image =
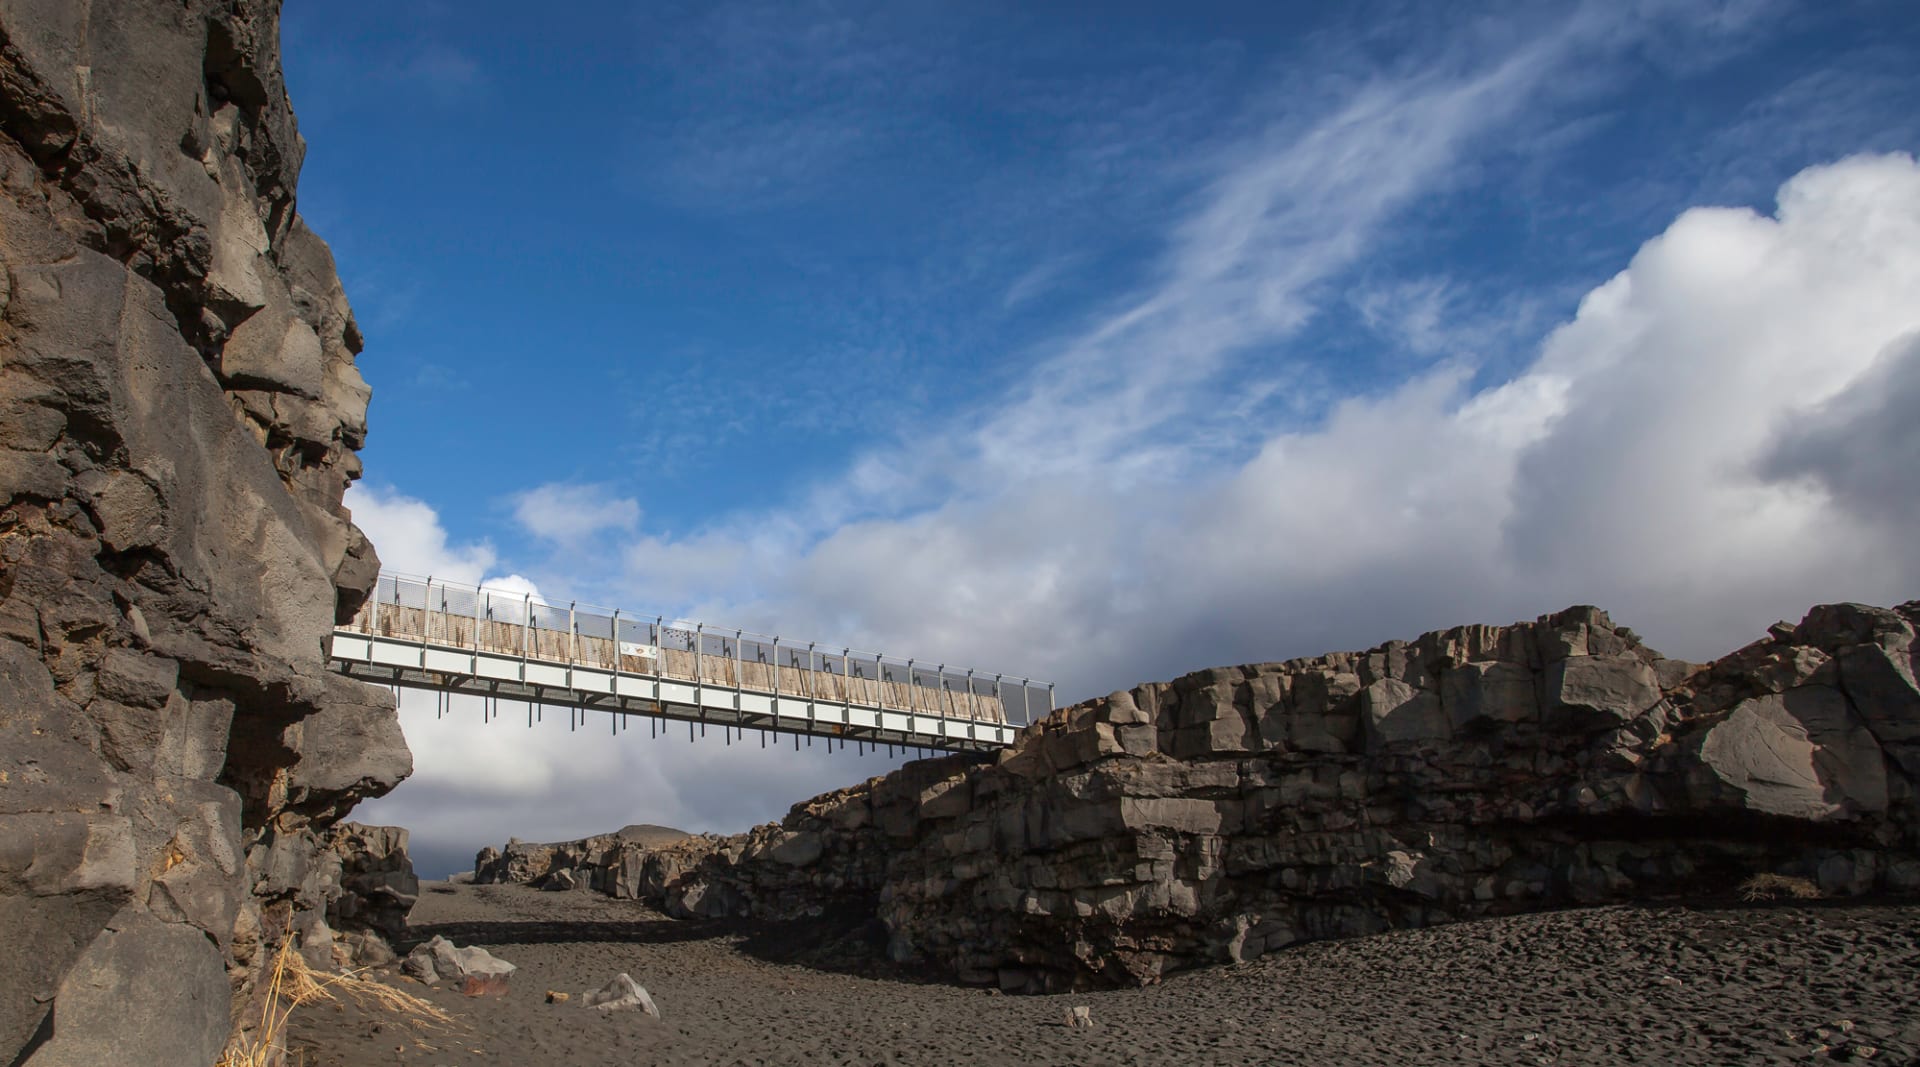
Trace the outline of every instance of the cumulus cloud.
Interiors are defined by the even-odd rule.
[[[513,495],[513,514],[522,527],[535,536],[565,546],[578,545],[597,534],[612,530],[633,530],[639,521],[641,513],[637,501],[615,495],[607,486],[595,484],[551,483]]]
[[[478,585],[499,558],[493,546],[484,540],[463,544],[453,544],[436,511],[428,504],[387,487],[361,483],[349,487],[344,501],[355,521],[376,547],[385,570],[438,578],[469,585]]]
[[[754,588],[718,608],[828,626],[889,648],[1054,675],[1074,698],[1211,664],[1358,647],[1460,621],[1508,622],[1579,602],[1598,602],[1675,654],[1704,658],[1746,642],[1773,620],[1827,599],[1899,600],[1914,594],[1920,548],[1867,520],[1920,490],[1920,464],[1910,463],[1910,364],[1903,341],[1920,322],[1920,168],[1906,155],[1858,157],[1807,170],[1782,187],[1774,213],[1717,208],[1687,210],[1585,300],[1513,377],[1475,391],[1477,367],[1455,359],[1427,369],[1381,393],[1341,399],[1311,425],[1269,432],[1245,462],[1143,479],[1122,447],[1057,475],[1040,464],[1018,479],[990,460],[970,469],[992,492],[956,495],[931,509],[844,523],[761,564]],[[658,544],[659,556],[754,557],[749,536],[709,529],[693,541]],[[1132,428],[1116,414],[1113,440],[1125,442]]]
[[[1776,211],[1689,209],[1586,298],[1515,376],[1476,391],[1476,366],[1442,361],[1377,394],[1345,397],[1310,425],[1273,429],[1246,460],[1169,477],[1144,476],[1125,450],[1127,412],[1114,413],[1111,454],[1086,450],[1071,472],[1031,463],[1018,475],[983,451],[948,476],[983,487],[914,511],[831,523],[832,508],[750,516],[679,539],[652,536],[626,555],[627,576],[657,593],[678,575],[708,621],[778,623],[787,633],[1057,679],[1067,700],[1211,665],[1361,647],[1456,622],[1510,622],[1576,603],[1600,603],[1671,654],[1703,659],[1735,647],[1820,600],[1899,601],[1920,592],[1920,544],[1909,535],[1920,474],[1911,413],[1920,405],[1920,167],[1906,155],[1862,156],[1806,170],[1780,189]],[[567,733],[429,720],[411,696],[405,721],[420,764],[415,781],[373,810],[436,841],[584,833],[636,818],[726,830],[775,815],[791,801],[885,768],[838,755],[800,760],[707,742],[670,749],[628,735],[615,745]],[[478,576],[495,563],[487,545],[451,545],[430,508],[396,494],[356,490],[352,503],[383,553],[402,566]],[[930,434],[927,455],[901,455],[895,473],[955,462],[952,444]],[[541,570],[585,583],[565,552]],[[1217,432],[1203,422],[1188,429],[1189,443]]]
[[[1916,471],[1920,471],[1920,334],[1910,334],[1888,346],[1873,366],[1836,395],[1788,420],[1759,472],[1773,480],[1802,480],[1828,496],[1837,505],[1861,519],[1881,525],[1890,535],[1907,537],[1920,521],[1920,493],[1916,493]]]

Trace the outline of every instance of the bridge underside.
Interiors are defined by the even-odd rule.
[[[827,738],[856,743],[951,751],[991,750],[1010,745],[1019,729],[1011,724],[858,703],[649,674],[540,661],[482,651],[338,630],[331,639],[330,666],[339,673],[371,683],[610,714],[610,729],[617,733],[625,721],[641,716],[706,725]]]

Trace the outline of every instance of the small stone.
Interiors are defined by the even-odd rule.
[[[1684,984],[1682,980],[1671,975],[1663,975],[1656,979],[1658,985],[1671,988],[1674,987],[1679,987]]]
[[[545,995],[545,999],[547,1003],[563,1003],[571,1000],[571,994],[552,990],[548,990]]]
[[[1071,1029],[1091,1029],[1093,1025],[1090,1006],[1075,1006],[1067,1009],[1063,1023]]]

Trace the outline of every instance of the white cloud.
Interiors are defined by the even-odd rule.
[[[350,486],[344,500],[358,526],[366,533],[380,555],[383,569],[477,586],[497,561],[497,554],[491,544],[483,540],[461,545],[453,545],[436,511],[427,503],[404,495],[393,489],[361,483]]]
[[[759,545],[746,531],[784,517],[753,516],[683,541],[657,542],[651,580],[685,559],[709,561],[705,576],[725,591],[705,606],[909,653],[1056,675],[1074,698],[1211,664],[1362,646],[1460,621],[1507,622],[1579,602],[1598,602],[1675,654],[1704,657],[1728,650],[1818,600],[1904,600],[1920,577],[1920,548],[1841,505],[1920,486],[1920,466],[1895,461],[1905,414],[1887,406],[1907,368],[1887,347],[1920,326],[1920,169],[1900,155],[1857,158],[1808,170],[1782,188],[1776,215],[1707,207],[1685,212],[1583,303],[1512,379],[1475,394],[1473,365],[1447,362],[1376,395],[1347,397],[1314,426],[1268,432],[1250,460],[1167,478],[1141,478],[1124,449],[1130,427],[1117,419],[1112,457],[1087,452],[1070,473],[1034,463],[1022,479],[985,460],[955,478],[976,488],[928,509],[840,524],[818,539]],[[729,561],[754,560],[751,582],[729,584]],[[1844,428],[1857,418],[1872,432],[1855,443]],[[912,472],[923,459],[902,454],[891,469]]]
[[[626,605],[957,663],[1057,677],[1068,700],[1209,665],[1361,647],[1457,622],[1510,622],[1579,602],[1600,603],[1668,652],[1702,659],[1734,648],[1819,600],[1905,600],[1920,582],[1910,511],[1884,502],[1920,498],[1920,463],[1910,462],[1920,283],[1920,169],[1909,156],[1864,156],[1805,171],[1782,188],[1774,214],[1706,207],[1682,213],[1497,385],[1456,345],[1359,395],[1338,396],[1312,380],[1286,342],[1399,214],[1446,181],[1470,142],[1507,119],[1600,33],[1587,16],[1488,63],[1451,63],[1353,89],[1316,115],[1224,155],[1223,171],[1172,235],[1162,277],[1046,354],[995,409],[865,456],[798,508],[744,514],[677,537],[641,531],[638,506],[598,486],[545,486],[519,499],[553,504],[521,522],[562,550],[531,576]],[[378,810],[423,832],[563,837],[642,820],[735,828],[860,774],[851,765],[702,743],[669,751],[638,737],[588,752],[580,738],[484,741],[462,735]],[[453,548],[425,506],[391,495],[371,499],[415,555],[492,567],[487,545]],[[1406,328],[1429,338],[1459,337],[1453,300],[1415,301]],[[583,567],[588,543],[623,563],[617,589]],[[409,710],[408,734],[422,751],[447,727]]]
[[[549,483],[515,495],[512,499],[516,521],[534,536],[565,546],[577,545],[599,533],[610,530],[630,531],[637,525],[641,514],[637,500],[614,495],[604,484]]]

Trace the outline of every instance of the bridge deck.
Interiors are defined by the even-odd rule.
[[[544,602],[531,596],[383,574],[373,599],[333,636],[329,659],[340,673],[386,684],[605,711],[939,749],[991,748],[1010,744],[1017,729],[1033,717],[1037,689],[1027,680],[932,668],[850,650],[828,652],[738,630],[722,631]],[[1007,698],[1017,696],[1010,722]]]

